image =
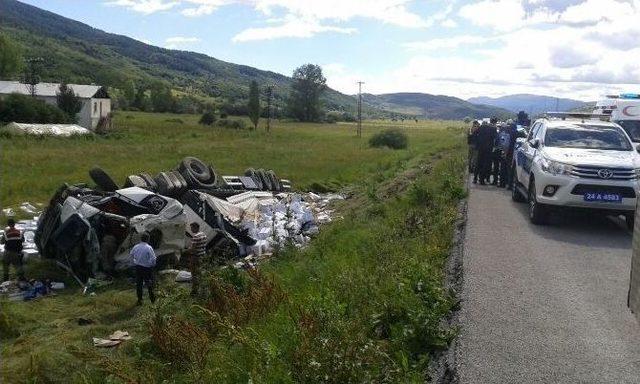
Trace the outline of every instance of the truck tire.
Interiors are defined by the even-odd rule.
[[[173,196],[175,196],[179,195],[184,192],[187,188],[187,183],[180,173],[176,171],[169,171],[171,172],[166,172],[167,175],[175,187],[174,191],[173,192]]]
[[[529,214],[530,222],[535,225],[543,225],[547,224],[548,218],[548,208],[546,205],[538,203],[536,196],[535,189],[535,180],[532,179],[529,189]]]
[[[259,190],[263,190],[264,186],[261,178],[258,174],[256,170],[252,168],[248,168],[245,172],[245,176],[251,177],[254,181],[258,189]]]
[[[126,179],[123,186],[124,188],[137,187],[141,188],[145,188],[147,187],[147,183],[145,179],[144,179],[138,175],[131,175],[126,178]]]
[[[146,173],[139,173],[138,176],[142,178],[146,183],[147,186],[144,188],[154,192],[158,190],[158,186],[157,183],[150,174]]]
[[[174,183],[174,178],[169,176],[167,172],[160,172],[154,179],[158,186],[157,192],[162,195],[170,197],[176,194],[177,187]]]
[[[99,167],[95,167],[88,172],[91,178],[96,184],[99,189],[105,192],[114,192],[119,189],[118,185],[112,179],[104,170]]]
[[[631,231],[635,230],[634,229],[635,223],[635,214],[628,214],[630,215],[625,215],[625,221],[627,228]]]
[[[281,184],[274,171],[273,170],[269,170],[268,169],[267,174],[270,180],[274,191],[280,192],[282,189]]]
[[[271,183],[271,181],[269,177],[264,169],[258,169],[257,173],[262,181],[264,191],[273,191],[273,187]]]
[[[180,164],[178,168],[178,171],[192,188],[214,188],[218,182],[218,176],[211,166],[209,166],[200,160],[194,157],[185,157]]]

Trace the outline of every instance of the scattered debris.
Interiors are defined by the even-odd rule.
[[[106,339],[93,337],[93,343],[95,347],[112,347],[118,345],[124,341],[133,339],[128,332],[117,330]]]
[[[94,322],[92,319],[82,318],[82,317],[77,319],[77,324],[80,326],[82,326],[94,324]]]

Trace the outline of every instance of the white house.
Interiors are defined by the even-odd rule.
[[[105,118],[111,113],[111,100],[105,87],[94,85],[90,85],[68,84],[79,97],[82,103],[82,110],[77,114],[78,120],[78,124],[83,127],[93,130],[97,127],[101,118]],[[49,104],[57,105],[56,95],[59,90],[60,83],[40,83],[35,86],[35,97],[44,101]],[[13,81],[0,81],[0,97],[14,93],[30,95],[29,85]]]

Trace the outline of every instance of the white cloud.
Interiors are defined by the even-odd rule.
[[[174,37],[170,37],[165,40],[165,47],[170,49],[174,49],[178,48],[182,46],[189,45],[200,42],[202,40],[196,37],[190,37],[176,36]]]
[[[452,3],[443,11],[425,19],[408,9],[408,4],[415,0],[249,0],[110,0],[105,3],[114,6],[121,6],[133,11],[148,14],[175,8],[179,9],[181,14],[188,17],[195,17],[209,15],[225,5],[238,4],[248,5],[269,18],[265,22],[276,26],[248,28],[233,38],[233,42],[240,42],[290,37],[310,37],[322,32],[353,33],[356,29],[341,24],[357,18],[368,19],[405,28],[420,28],[430,26],[437,22],[444,22],[453,9]],[[445,25],[452,26],[454,20],[449,20]]]
[[[111,6],[117,6],[124,7],[130,10],[141,13],[146,14],[150,14],[171,9],[179,4],[179,1],[156,0],[113,0],[105,2],[106,5]]]
[[[232,0],[188,0],[188,3],[192,3],[194,6],[183,9],[181,12],[184,16],[193,17],[197,17],[211,14],[215,11],[222,6],[232,3]]]
[[[443,21],[442,21],[440,25],[443,27],[448,28],[454,28],[458,26],[458,23],[452,19],[447,19]]]
[[[295,38],[306,38],[311,37],[319,33],[328,32],[347,34],[351,34],[357,31],[352,28],[343,28],[335,26],[323,25],[314,20],[308,20],[290,18],[280,25],[257,28],[250,28],[243,31],[233,37],[232,42],[244,42],[262,40],[269,40],[288,37]]]
[[[486,37],[474,35],[462,35],[458,36],[446,38],[433,39],[425,41],[417,41],[405,43],[402,45],[409,50],[420,50],[427,51],[431,50],[454,49],[462,46],[479,45],[498,39],[496,38]]]

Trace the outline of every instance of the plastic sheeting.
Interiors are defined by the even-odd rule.
[[[35,124],[17,123],[13,122],[1,128],[1,130],[14,134],[31,135],[45,135],[62,136],[66,137],[74,135],[84,135],[91,134],[91,131],[81,126],[70,124]]]

